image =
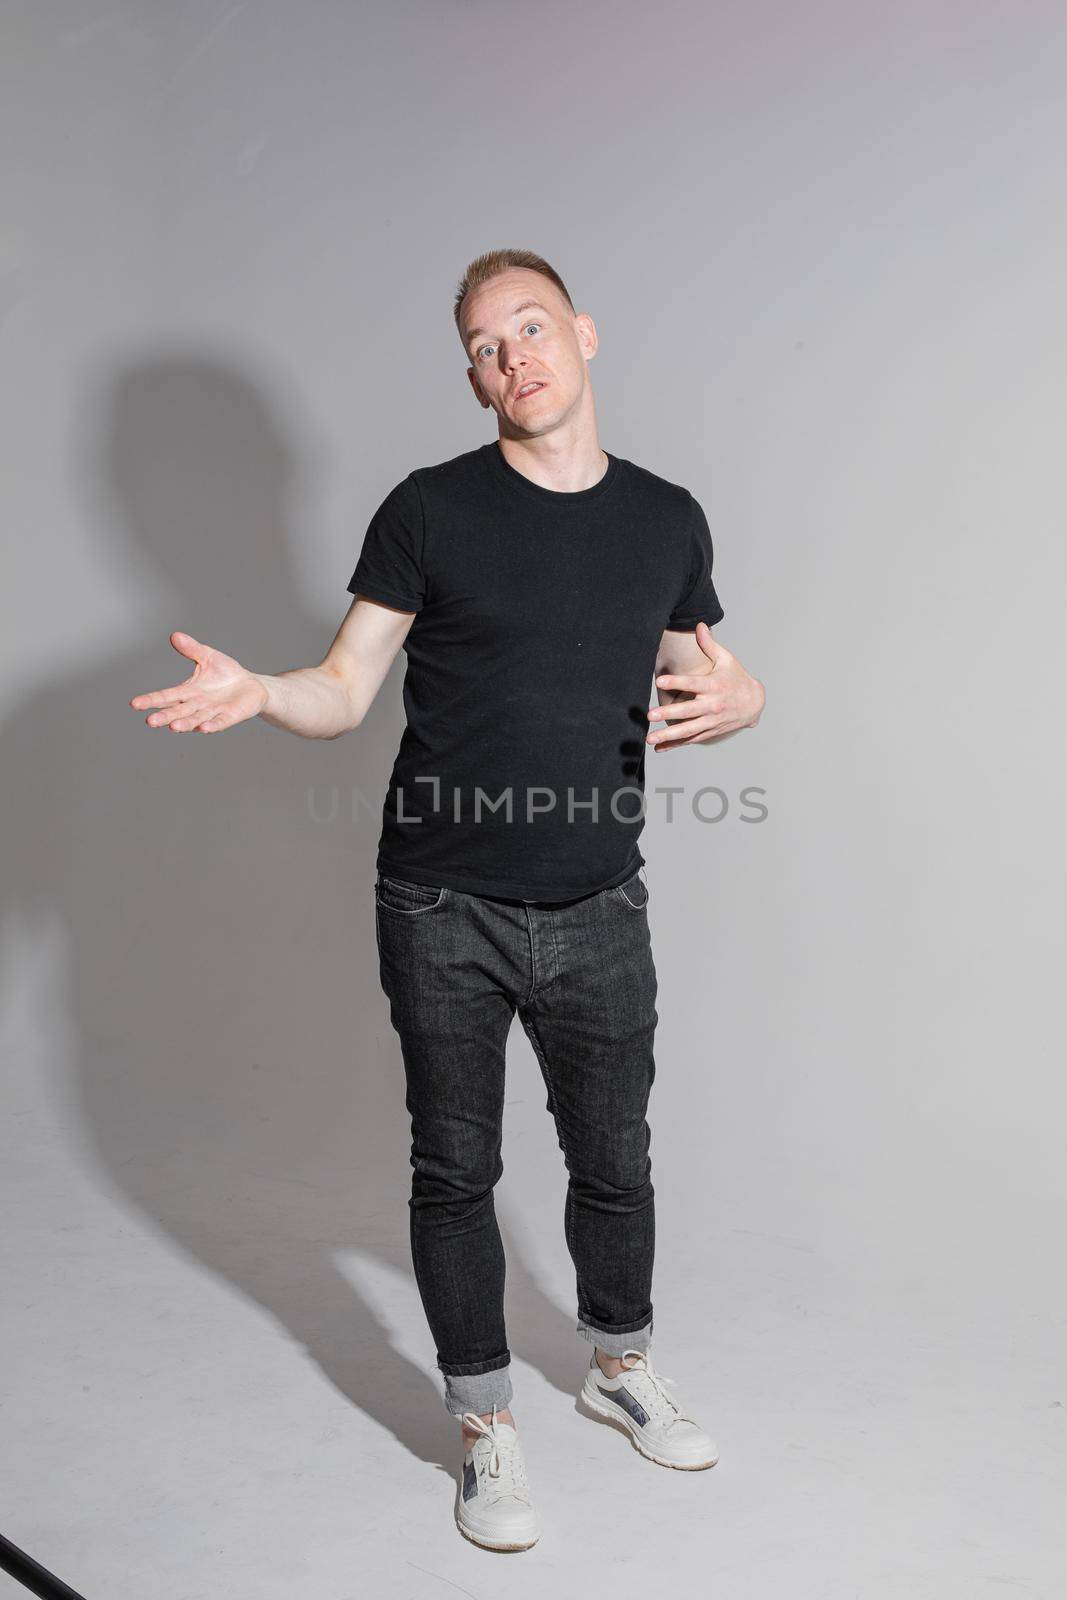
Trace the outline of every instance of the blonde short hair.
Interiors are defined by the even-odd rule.
[[[461,339],[463,334],[460,318],[463,300],[470,291],[509,270],[524,269],[540,273],[550,279],[562,295],[574,314],[575,309],[568,291],[561,277],[550,264],[534,252],[520,249],[503,249],[485,252],[469,264],[457,287],[454,303],[454,317]]]

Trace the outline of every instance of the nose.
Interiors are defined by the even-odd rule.
[[[500,360],[505,371],[510,373],[524,368],[527,359],[521,352],[521,347],[516,344],[512,344],[505,340],[501,342],[500,353]]]

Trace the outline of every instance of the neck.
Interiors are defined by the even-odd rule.
[[[592,487],[603,477],[610,462],[594,433],[591,438],[579,444],[558,439],[554,434],[522,440],[499,436],[498,446],[509,465],[543,487],[560,492],[573,492]]]

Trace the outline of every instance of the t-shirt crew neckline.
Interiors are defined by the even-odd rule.
[[[582,506],[598,498],[613,488],[621,475],[620,459],[607,451],[608,466],[602,477],[594,484],[584,489],[575,491],[557,491],[536,483],[510,464],[500,448],[499,441],[489,441],[484,448],[492,470],[515,489],[544,504]]]

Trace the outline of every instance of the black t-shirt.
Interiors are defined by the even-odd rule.
[[[645,861],[636,844],[642,826],[645,754],[657,650],[664,630],[693,631],[700,619],[713,626],[724,614],[712,582],[713,545],[704,511],[689,491],[608,452],[608,470],[594,486],[570,493],[546,489],[510,466],[496,440],[440,464],[416,469],[390,491],[369,524],[348,590],[417,614],[404,642],[408,663],[402,692],[407,720],[386,795],[377,864],[380,873],[487,896],[557,903],[625,882]]]

